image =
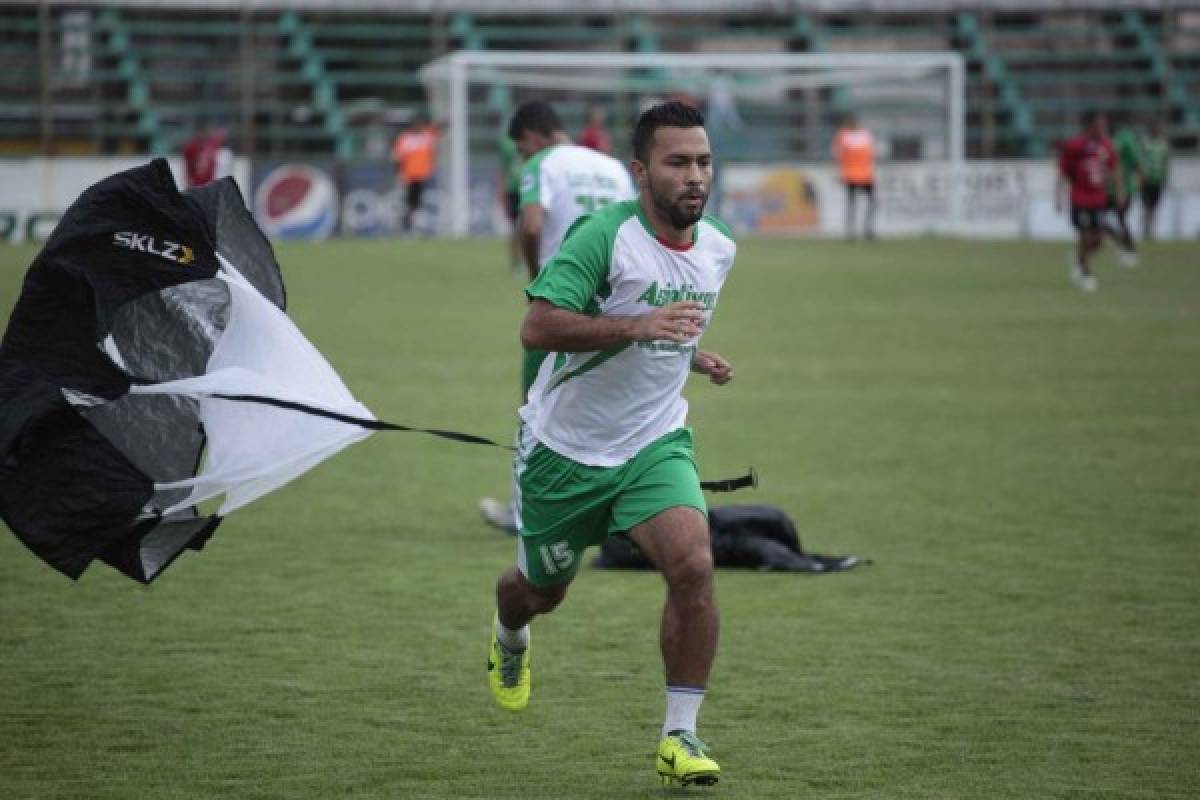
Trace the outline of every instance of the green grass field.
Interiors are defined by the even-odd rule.
[[[700,729],[726,772],[714,798],[1192,798],[1200,795],[1200,254],[1197,244],[1148,247],[1140,270],[1121,270],[1110,251],[1099,262],[1100,292],[1084,296],[1066,281],[1065,245],[919,241],[874,244],[746,240],[705,344],[733,361],[738,378],[724,389],[696,381],[688,388],[703,474],[725,478],[755,464],[762,487],[713,502],[771,502],[788,509],[812,550],[873,557],[875,565],[832,577],[721,572],[722,642]],[[506,454],[411,434],[381,433],[229,518],[203,553],[186,555],[148,589],[98,564],[76,584],[43,566],[13,536],[0,536],[0,798],[661,798],[651,762],[664,702],[656,632],[663,591],[657,575],[584,571],[563,608],[535,624],[534,700],[522,716],[494,709],[483,675],[494,576],[513,560],[513,544],[479,521],[477,499],[508,492]],[[280,246],[293,316],[366,404],[385,420],[512,437],[521,295],[498,242],[385,242]],[[11,308],[32,248],[0,248],[0,308]]]

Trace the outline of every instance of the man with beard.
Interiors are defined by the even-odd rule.
[[[559,606],[583,559],[583,550],[625,530],[662,573],[667,586],[660,641],[665,670],[667,708],[655,766],[664,783],[712,785],[721,772],[696,735],[696,720],[716,651],[718,624],[705,502],[700,487],[682,389],[691,370],[722,386],[734,377],[729,363],[719,355],[697,349],[737,249],[726,226],[703,213],[713,177],[712,155],[700,112],[685,104],[671,101],[645,111],[634,129],[632,166],[639,199],[609,205],[574,223],[560,248],[526,290],[531,302],[520,333],[525,348],[549,350],[520,413],[522,423],[514,465],[518,486],[519,531],[516,566],[501,574],[496,585],[497,610],[489,651],[489,685],[500,707],[517,712],[527,706],[530,692],[530,620]]]

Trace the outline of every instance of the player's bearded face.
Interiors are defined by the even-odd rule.
[[[713,170],[711,152],[705,130],[701,127],[685,128],[663,127],[656,130],[646,166],[646,186],[656,210],[678,230],[685,230],[700,220],[711,188]]]

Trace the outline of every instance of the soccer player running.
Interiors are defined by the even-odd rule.
[[[1113,137],[1113,145],[1118,161],[1118,168],[1109,189],[1109,209],[1115,219],[1116,225],[1107,225],[1105,229],[1116,241],[1120,249],[1119,256],[1123,267],[1137,267],[1138,259],[1134,239],[1127,220],[1129,209],[1141,178],[1141,168],[1142,158],[1140,137],[1127,122],[1121,125]]]
[[[520,105],[510,121],[508,136],[525,162],[520,172],[516,236],[531,280],[537,277],[540,267],[556,253],[568,229],[581,216],[608,205],[635,197],[635,192],[626,168],[614,158],[589,148],[573,144],[556,112],[548,103],[535,101]],[[517,532],[515,505],[487,497],[480,501],[480,511],[487,523],[510,533]],[[527,350],[523,353],[521,395],[523,403],[546,353],[540,350]]]
[[[649,108],[638,120],[633,137],[633,168],[639,199],[609,205],[578,221],[526,291],[532,302],[520,331],[524,346],[550,351],[520,412],[522,427],[513,469],[518,478],[520,521],[516,566],[501,574],[496,586],[497,613],[489,651],[489,684],[499,706],[516,712],[526,707],[530,694],[530,620],[559,606],[583,559],[584,549],[624,530],[664,575],[667,595],[659,634],[666,679],[666,713],[655,766],[664,783],[715,784],[721,771],[696,734],[696,720],[716,651],[718,627],[705,501],[700,488],[682,389],[691,370],[722,386],[734,377],[728,361],[697,347],[733,263],[736,247],[727,227],[702,213],[713,182],[712,156],[700,112],[684,103],[670,102]]]
[[[1102,245],[1104,217],[1109,204],[1108,185],[1116,183],[1117,201],[1123,202],[1123,187],[1116,179],[1117,156],[1107,135],[1107,121],[1103,114],[1091,110],[1082,116],[1082,132],[1065,143],[1060,151],[1058,179],[1055,196],[1056,210],[1061,213],[1067,188],[1069,187],[1070,219],[1078,234],[1077,246],[1070,259],[1069,274],[1077,286],[1084,291],[1094,291],[1099,287],[1090,268],[1090,256]]]
[[[1150,122],[1147,135],[1142,144],[1142,155],[1140,195],[1143,208],[1143,238],[1149,242],[1153,237],[1158,206],[1168,177],[1168,166],[1170,150],[1169,142],[1165,136],[1161,120],[1155,119]]]

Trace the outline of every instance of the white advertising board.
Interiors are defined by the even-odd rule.
[[[27,159],[0,159],[0,242],[18,243],[27,240],[44,240],[53,229],[62,213],[87,187],[115,173],[148,163],[149,157],[79,158],[73,157],[47,158],[36,157]],[[246,159],[235,158],[231,172],[244,191],[249,184],[249,168]],[[183,185],[183,160],[172,156],[168,159],[178,184]]]
[[[1049,161],[967,161],[960,170],[945,162],[884,163],[876,166],[876,232],[881,236],[943,235],[991,238],[1069,239],[1072,233],[1065,210],[1060,213],[1055,206],[1056,167]],[[845,233],[846,195],[832,164],[736,165],[721,169],[716,213],[739,232],[840,237]],[[1165,239],[1200,239],[1200,158],[1172,161],[1170,183],[1162,199],[1156,221],[1156,236]],[[1135,201],[1128,218],[1136,234],[1141,231],[1141,206]],[[859,199],[857,212],[861,223],[864,203]]]
[[[1055,166],[1047,161],[969,161],[959,171],[944,162],[882,163],[876,168],[877,234],[883,236],[943,235],[988,238],[1066,239],[1073,235],[1066,214],[1055,211]],[[845,229],[845,193],[831,164],[733,165],[719,169],[717,192],[711,209],[738,233],[843,237]],[[0,243],[46,239],[63,211],[88,186],[113,173],[147,162],[145,157],[128,158],[38,158],[0,161]],[[1162,239],[1200,239],[1200,158],[1173,160],[1169,185],[1161,201],[1155,232]],[[254,172],[248,159],[237,158],[232,172],[250,202]],[[1141,207],[1135,201],[1129,216],[1135,235],[1141,233]],[[343,235],[380,235],[343,224],[336,229]],[[168,159],[178,181],[182,175],[182,164],[176,157]],[[472,202],[491,203],[494,191],[483,191]],[[471,229],[482,234],[493,226],[479,225]]]

